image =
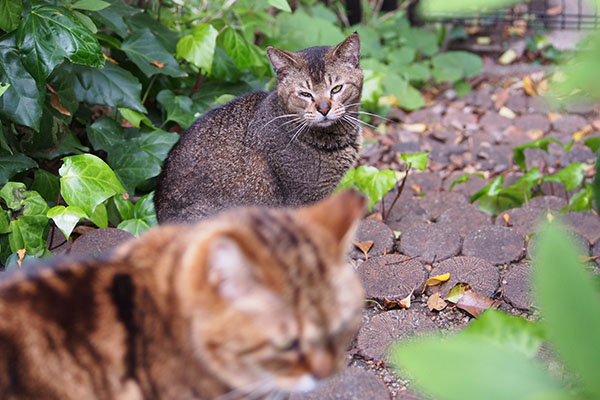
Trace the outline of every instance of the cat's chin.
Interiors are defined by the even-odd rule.
[[[282,377],[276,379],[276,384],[279,389],[288,392],[308,392],[312,391],[316,388],[318,384],[318,380],[309,374],[304,374],[299,377],[291,379],[292,378],[280,378]]]

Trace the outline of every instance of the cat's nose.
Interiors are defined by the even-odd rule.
[[[330,104],[324,100],[320,102],[316,110],[324,116],[326,116],[330,110],[331,108]]]

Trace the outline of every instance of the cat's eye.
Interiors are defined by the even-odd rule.
[[[331,93],[334,94],[340,92],[341,88],[342,90],[342,85],[337,85],[331,89]]]
[[[288,340],[281,341],[273,344],[280,351],[298,351],[300,348],[300,340],[297,338],[291,338]]]
[[[308,98],[312,98],[312,94],[308,92],[299,92],[300,96]]]

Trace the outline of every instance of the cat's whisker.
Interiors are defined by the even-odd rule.
[[[362,103],[360,102],[355,102],[357,103],[353,103],[345,105],[344,106],[346,109],[353,106],[359,105]]]
[[[298,122],[302,120],[302,117],[298,117],[296,118],[295,118],[289,121],[287,121],[283,123],[279,126],[280,128],[285,126],[286,125],[294,122]]]
[[[377,114],[363,111],[347,111],[348,113],[355,114],[362,114],[376,117],[389,122],[393,122],[392,120]]]
[[[269,387],[269,378],[265,378],[256,382],[252,382],[244,386],[238,387],[226,393],[215,398],[215,400],[237,400],[238,398],[245,399],[253,399],[257,397],[248,397],[250,396],[256,396],[257,391],[259,396],[265,394],[272,389],[267,387]]]
[[[352,121],[356,122],[356,123],[365,125],[370,127],[374,129],[376,129],[376,126],[373,125],[363,121],[358,118],[355,117],[347,114],[345,114],[343,118],[347,118]]]
[[[293,114],[286,114],[278,116],[273,118],[265,124],[265,128],[267,126],[274,121],[283,118],[287,118],[295,116],[295,117],[299,117],[300,116],[296,113],[291,113]]]
[[[310,126],[305,122],[303,122],[303,123],[296,131],[292,136],[292,137],[286,146],[286,148],[289,147],[294,140]]]

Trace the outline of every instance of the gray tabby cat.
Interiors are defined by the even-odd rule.
[[[156,189],[155,203],[159,222],[181,222],[199,219],[239,205],[286,206],[294,207],[318,201],[331,193],[345,173],[357,160],[361,139],[358,113],[363,81],[363,74],[359,64],[360,52],[360,38],[355,32],[335,47],[312,47],[295,53],[268,47],[267,54],[278,78],[277,86],[270,92],[261,91],[249,93],[205,114],[184,133],[167,158]]]

